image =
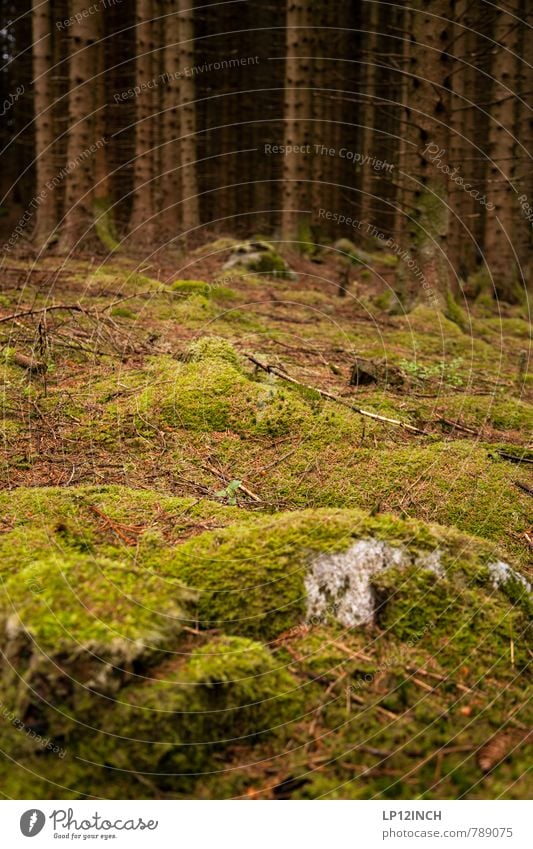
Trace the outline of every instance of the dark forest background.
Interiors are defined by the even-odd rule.
[[[377,234],[393,240],[395,250],[409,249],[436,287],[475,296],[483,284],[509,303],[522,299],[528,282],[533,184],[531,163],[532,7],[530,0],[494,3],[476,0],[414,0],[410,3],[289,1],[285,4],[246,0],[194,5],[176,0],[34,0],[2,1],[0,26],[3,64],[0,84],[4,115],[2,122],[2,231],[6,240],[23,216],[24,237],[16,244],[70,252],[103,240],[106,247],[197,243],[207,232],[275,236],[311,253],[314,245],[344,235],[364,246]],[[300,146],[304,153],[272,153],[269,145]]]

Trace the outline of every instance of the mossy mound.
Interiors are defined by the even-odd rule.
[[[480,428],[489,427],[502,431],[513,430],[522,431],[525,440],[533,438],[533,406],[517,398],[513,398],[509,393],[496,392],[489,395],[456,395],[446,399],[446,411],[448,415],[467,425]]]
[[[157,672],[158,677],[125,688],[113,706],[105,711],[104,731],[96,745],[93,737],[86,740],[86,758],[97,755],[113,767],[153,772],[163,769],[167,774],[166,783],[179,783],[180,774],[192,773],[202,768],[216,749],[221,749],[226,744],[258,740],[290,719],[301,706],[296,680],[276,662],[266,647],[254,641],[242,638],[222,636],[211,640],[176,664],[160,667]],[[110,737],[120,737],[121,744],[110,753]],[[83,742],[78,750],[83,754]]]
[[[234,291],[229,287],[218,284],[214,284],[198,280],[176,280],[171,287],[172,291],[178,295],[185,297],[197,295],[207,299],[222,300],[232,300],[235,296]]]
[[[52,781],[66,788],[68,797],[86,789],[113,798],[146,795],[146,787],[135,787],[135,777],[146,775],[145,782],[162,792],[185,793],[190,790],[195,774],[206,768],[229,744],[252,746],[274,734],[281,740],[285,725],[304,711],[297,681],[263,645],[244,638],[220,636],[212,639],[158,668],[153,675],[132,676],[115,698],[87,693],[84,703],[79,700],[74,713],[62,704],[56,692],[54,700],[57,709],[40,718],[41,734],[28,733],[29,726],[8,725],[0,729],[0,742],[20,764],[19,770],[10,768],[9,776],[2,775],[2,783],[15,797],[20,795],[19,782],[23,768],[30,770],[22,780],[23,788],[35,786],[35,793],[45,798],[54,794]],[[58,757],[62,762],[58,771]]]
[[[252,381],[228,361],[227,357],[208,357],[181,367],[176,375],[175,386],[161,400],[161,417],[169,425],[192,430],[217,431],[230,430],[242,435],[249,434],[280,436],[302,427],[311,416],[309,409],[294,393],[274,383],[259,384]]]
[[[273,244],[264,240],[249,240],[235,246],[229,259],[223,269],[241,268],[259,275],[266,275],[284,279],[295,279],[296,276],[287,263],[276,250]]]
[[[2,677],[2,706],[20,721],[2,725],[0,743],[21,764],[2,776],[4,792],[17,797],[31,790],[42,797],[73,796],[89,793],[112,798],[196,793],[197,773],[209,773],[208,794],[226,795],[225,752],[241,750],[241,774],[270,739],[279,755],[289,738],[292,746],[311,703],[341,748],[350,745],[350,731],[341,730],[334,708],[324,703],[320,682],[330,680],[335,652],[351,639],[386,640],[400,658],[392,671],[398,679],[381,708],[394,712],[406,697],[405,664],[414,662],[414,646],[437,658],[441,670],[469,663],[494,675],[508,668],[509,634],[513,637],[513,676],[522,676],[527,662],[527,630],[530,614],[528,586],[486,543],[445,528],[349,510],[313,510],[264,516],[217,504],[116,487],[24,490],[3,495],[0,504],[7,529],[0,539],[4,592],[0,609],[6,665]],[[285,634],[304,634],[298,665],[284,654]],[[57,752],[42,741],[49,738],[66,756],[59,767]],[[369,733],[375,733],[379,710],[370,714]],[[227,526],[202,532],[207,519]],[[427,716],[419,711],[413,721],[425,724]],[[132,774],[144,787],[124,782]],[[313,643],[315,630],[327,635]],[[407,644],[408,659],[397,649]]]
[[[171,287],[172,291],[182,294],[186,296],[192,294],[199,294],[209,298],[211,288],[208,282],[196,280],[176,280]]]
[[[157,494],[118,487],[65,488],[23,489],[0,495],[0,509],[4,531],[0,537],[2,592],[0,619],[2,649],[8,662],[4,677],[11,706],[36,700],[79,698],[79,691],[72,687],[71,676],[83,686],[99,692],[114,693],[135,666],[155,663],[164,648],[174,645],[194,613],[187,612],[193,596],[180,582],[160,575],[151,562],[204,519],[221,523],[235,519],[235,511],[210,502],[199,504],[192,499],[162,498]]]
[[[469,617],[473,593],[492,595],[495,584],[491,566],[497,559],[492,546],[444,528],[382,516],[373,517],[353,511],[318,511],[283,514],[245,526],[236,525],[212,535],[204,535],[183,546],[176,554],[171,566],[187,586],[198,593],[198,616],[204,627],[220,627],[229,632],[263,638],[273,638],[281,631],[292,627],[317,608],[336,618],[343,606],[336,596],[338,585],[346,590],[346,576],[357,570],[371,570],[377,562],[376,576],[399,567],[405,578],[396,581],[396,593],[391,593],[386,604],[387,616],[396,617],[401,606],[416,596],[415,589],[420,581],[425,601],[420,614],[434,622],[439,616],[442,600],[449,596],[445,605],[458,626]],[[337,555],[351,550],[356,540],[368,540],[368,547],[341,562],[327,561],[325,568],[334,570],[320,590],[321,605],[310,606],[309,584],[305,582],[316,555]],[[503,590],[498,596],[495,615],[523,617],[522,607],[512,613],[506,591],[516,601],[516,588],[508,589],[507,582],[521,581],[510,574],[500,582]],[[366,611],[369,597],[374,598],[372,571],[368,571],[369,580],[354,603]],[[361,622],[361,612],[353,609],[344,624]],[[376,604],[365,624],[382,615],[381,605]],[[437,630],[443,635],[449,623],[446,619]],[[486,623],[495,621],[488,614],[490,606],[485,609]],[[372,541],[379,547],[377,560]]]
[[[194,342],[189,346],[188,353],[188,359],[197,362],[204,360],[217,359],[225,360],[239,370],[240,364],[238,356],[232,344],[227,340],[221,337],[211,336],[204,336]]]
[[[372,516],[352,510],[311,510],[267,516],[245,514],[246,520],[186,540],[176,547],[150,524],[155,506],[168,523],[176,511],[190,507],[190,500],[156,498],[155,493],[143,493],[141,501],[132,490],[130,510],[125,509],[130,491],[122,488],[67,490],[20,490],[8,515],[29,502],[34,509],[2,536],[1,545],[4,582],[3,622],[6,645],[11,653],[19,650],[21,636],[38,651],[56,651],[66,657],[98,649],[115,651],[118,640],[124,642],[123,655],[143,650],[147,654],[175,644],[184,623],[199,621],[204,628],[216,627],[241,636],[271,638],[302,620],[309,607],[305,579],[314,556],[348,551],[357,539],[376,540],[410,556],[405,560],[390,551],[382,556],[387,566],[401,563],[402,570],[422,562],[416,559],[438,551],[439,575],[455,582],[474,580],[477,588],[493,586],[488,564],[498,559],[490,544],[441,527],[384,516]],[[204,515],[241,516],[242,512],[207,503],[196,515],[196,522]],[[144,524],[126,524],[123,517],[138,514],[143,504]]]
[[[143,372],[134,372],[127,375],[126,391],[113,392],[111,385],[95,387],[100,398],[112,400],[114,394],[120,396],[105,407],[104,425],[100,427],[103,439],[139,434],[151,435],[158,425],[195,431],[232,431],[243,436],[279,436],[308,429],[312,425],[313,409],[294,391],[275,378],[268,377],[262,382],[253,380],[246,374],[234,349],[226,340],[218,337],[204,337],[191,344],[182,364],[168,357],[151,358]],[[99,434],[95,428],[95,439]]]

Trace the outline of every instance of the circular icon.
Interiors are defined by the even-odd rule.
[[[20,828],[23,835],[29,837],[33,837],[40,833],[46,821],[45,814],[41,811],[37,809],[30,809],[23,813],[20,819]]]

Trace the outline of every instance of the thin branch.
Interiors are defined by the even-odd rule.
[[[284,380],[308,390],[318,393],[321,397],[345,406],[358,414],[372,419],[378,421],[394,425],[410,432],[422,435],[429,435],[427,432],[416,427],[396,419],[385,417],[358,407],[325,390],[305,384],[288,375],[275,367],[261,362],[252,355],[245,353],[245,356],[259,368],[268,373],[274,374]]]

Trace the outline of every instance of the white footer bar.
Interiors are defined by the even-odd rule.
[[[531,803],[516,801],[381,802],[377,801],[158,801],[4,801],[0,803],[2,826],[1,843],[7,848],[22,846],[42,847],[78,844],[83,845],[122,847],[183,847],[187,849],[372,849],[376,847],[421,848],[503,847],[522,849],[533,846],[531,819]]]

